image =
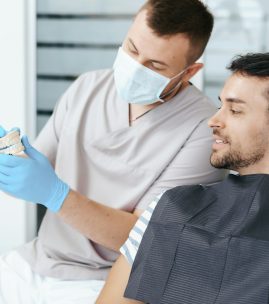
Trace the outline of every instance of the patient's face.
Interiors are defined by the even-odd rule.
[[[260,78],[243,76],[237,73],[228,78],[220,95],[221,107],[218,111],[209,121],[209,125],[213,130],[213,134],[214,142],[212,147],[211,164],[218,168],[226,168],[236,170],[241,174],[262,173],[269,160],[269,102],[268,97],[265,93],[269,86],[269,79],[265,80],[258,79]]]

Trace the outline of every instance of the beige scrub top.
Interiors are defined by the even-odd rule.
[[[59,177],[80,193],[105,205],[130,212],[137,208],[144,210],[155,196],[166,189],[183,184],[213,183],[222,179],[225,173],[215,169],[209,164],[212,139],[210,130],[207,126],[207,119],[215,112],[215,108],[203,94],[194,86],[190,85],[168,102],[160,105],[138,119],[134,125],[129,126],[129,113],[128,104],[120,99],[115,88],[112,70],[103,70],[84,74],[70,87],[60,100],[52,116],[38,137],[35,146],[50,159]],[[41,275],[63,279],[81,280],[86,279],[104,279],[118,254],[89,240],[62,220],[57,214],[47,211],[36,239],[19,249],[19,253],[29,263],[33,270]]]

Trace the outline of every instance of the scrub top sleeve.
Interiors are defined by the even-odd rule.
[[[57,154],[58,143],[64,123],[64,121],[67,115],[66,114],[68,110],[69,104],[72,99],[73,92],[77,90],[78,85],[81,81],[84,76],[83,74],[74,82],[71,85],[64,93],[61,98],[57,102],[52,115],[47,122],[39,134],[34,143],[34,147],[39,151],[47,156],[53,166],[55,165],[56,154]]]
[[[210,159],[212,142],[212,133],[207,124],[207,120],[203,120],[197,127],[174,158],[158,178],[152,185],[141,199],[136,207],[139,210],[145,210],[154,197],[160,193],[174,187],[182,185],[205,184],[213,183],[222,180],[225,176],[226,172],[227,171],[213,168],[210,163]]]

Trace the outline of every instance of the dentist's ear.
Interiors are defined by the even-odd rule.
[[[182,79],[182,81],[187,82],[198,72],[204,67],[204,64],[202,63],[197,63],[199,62],[195,63],[188,67]]]

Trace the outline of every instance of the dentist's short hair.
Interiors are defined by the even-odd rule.
[[[213,28],[214,20],[213,16],[206,6],[199,0],[148,0],[140,10],[147,9],[147,22],[149,27],[159,36],[172,36],[181,33],[185,35],[189,38],[191,47],[188,59],[190,64],[195,62],[202,54],[206,46],[211,34]]]

